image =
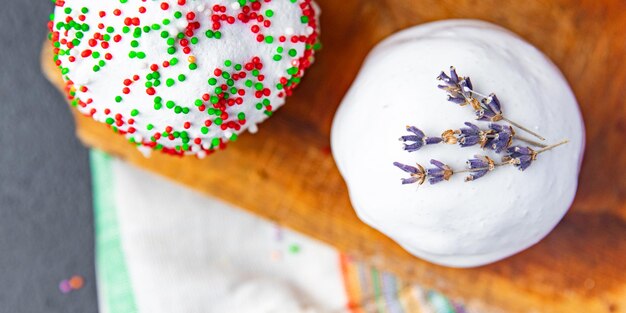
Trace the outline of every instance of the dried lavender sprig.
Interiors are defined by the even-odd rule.
[[[497,163],[487,156],[476,155],[475,158],[467,161],[468,168],[460,171],[455,171],[449,166],[437,160],[431,160],[430,163],[436,167],[427,169],[417,163],[415,167],[403,164],[398,162],[394,162],[395,166],[410,174],[410,177],[401,179],[402,184],[415,184],[422,185],[427,179],[431,185],[444,181],[448,181],[453,175],[463,173],[471,173],[465,178],[465,182],[474,181],[484,176],[498,167],[508,165],[512,165],[523,171],[527,169],[536,160],[538,155],[551,150],[570,141],[566,140],[557,144],[551,145],[536,151],[529,147],[514,146],[507,149],[508,155],[504,157],[502,163]]]
[[[448,95],[448,101],[464,106],[468,104],[472,107],[476,114],[478,120],[497,122],[503,120],[520,129],[544,141],[545,138],[533,131],[505,117],[502,112],[502,107],[496,95],[493,93],[488,96],[484,95],[473,90],[473,86],[469,77],[462,77],[457,74],[455,67],[450,66],[450,77],[443,70],[437,78],[446,84],[437,86],[446,91]],[[482,98],[480,102],[475,95]]]
[[[423,131],[414,126],[407,126],[407,131],[411,132],[411,135],[400,137],[400,141],[404,142],[404,150],[411,152],[417,151],[427,145],[443,143],[450,144],[459,144],[463,147],[473,146],[479,144],[482,149],[486,147],[500,153],[512,145],[513,139],[517,139],[528,143],[537,147],[545,147],[545,145],[525,138],[517,135],[511,126],[505,126],[493,123],[489,125],[489,129],[484,130],[471,123],[465,122],[466,127],[455,130],[447,130],[442,133],[441,137],[429,137],[425,135]]]
[[[463,173],[473,173],[465,179],[467,181],[471,181],[480,178],[497,166],[494,161],[485,156],[477,156],[477,159],[468,160],[469,168],[461,171],[455,171],[449,166],[437,160],[432,159],[430,163],[435,166],[434,168],[424,169],[424,167],[417,163],[415,167],[403,164],[395,161],[393,165],[410,174],[410,178],[401,178],[402,184],[415,184],[422,185],[427,180],[432,185],[436,184],[443,181],[448,181],[454,174]]]

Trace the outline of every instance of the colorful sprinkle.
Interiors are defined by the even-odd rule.
[[[58,287],[61,292],[65,294],[81,289],[84,285],[84,279],[83,277],[78,275],[74,275],[69,279],[65,279],[60,282]]]

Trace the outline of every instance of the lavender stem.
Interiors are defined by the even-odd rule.
[[[520,129],[542,140],[546,140],[545,138],[521,125],[515,122],[510,120],[505,117],[502,117],[503,120]]]
[[[529,139],[521,136],[515,135],[514,138],[527,143],[534,146],[543,148],[547,147],[547,145]]]
[[[569,140],[565,140],[561,142],[553,145],[551,145],[537,151],[535,152],[538,154],[548,151],[565,144],[569,143]]]
[[[474,94],[478,95],[483,98],[487,98],[490,96],[484,95],[482,94],[473,90],[469,90],[469,89],[467,90]]]
[[[455,174],[460,173],[467,173],[478,172],[486,170],[492,170],[492,168],[488,167],[484,167],[482,168],[477,168],[467,169],[459,171],[454,171]],[[508,165],[508,163],[494,163],[494,166],[497,167],[499,166]]]

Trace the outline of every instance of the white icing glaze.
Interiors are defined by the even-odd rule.
[[[468,20],[451,20],[426,24],[403,31],[384,41],[371,53],[337,113],[332,130],[332,149],[338,166],[348,185],[353,206],[362,220],[392,238],[414,255],[434,263],[454,267],[471,267],[491,263],[521,251],[535,244],[551,231],[570,207],[576,192],[578,175],[584,147],[584,127],[575,97],[559,70],[537,49],[505,29],[483,22]],[[466,160],[477,154],[486,154],[498,161],[502,157],[477,147],[461,148],[457,145],[441,145],[429,146],[413,153],[404,152],[398,138],[406,133],[405,126],[413,124],[434,137],[447,129],[459,129],[465,121],[473,122],[473,110],[447,102],[445,93],[437,88],[436,76],[451,65],[455,66],[460,75],[471,77],[475,89],[484,94],[495,92],[502,103],[505,115],[541,134],[552,144],[568,138],[570,143],[544,154],[524,173],[511,166],[500,168],[474,182],[464,182],[462,175],[453,176],[451,180],[437,185],[400,185],[400,178],[407,174],[392,166],[393,162],[428,165],[430,159],[437,159],[457,169],[464,169]],[[479,126],[486,127],[487,123],[475,121]]]
[[[175,1],[129,1],[123,4],[118,1],[66,0],[63,7],[56,7],[54,29],[69,16],[77,21],[83,7],[89,8],[85,22],[90,25],[90,29],[82,32],[84,40],[68,54],[58,56],[59,60],[69,72],[63,77],[77,86],[76,97],[85,102],[91,98],[93,102],[77,108],[87,116],[95,108],[94,119],[102,123],[120,113],[126,121],[131,118],[131,111],[136,108],[140,114],[134,117],[135,125],[117,125],[119,130],[125,132],[132,126],[136,131],[126,136],[138,142],[150,143],[151,137],[157,132],[164,132],[168,125],[177,131],[186,131],[191,139],[190,150],[185,154],[195,154],[201,157],[214,148],[210,143],[217,138],[225,142],[247,129],[256,130],[258,124],[267,118],[264,105],[261,110],[255,106],[264,99],[269,100],[273,112],[285,103],[285,91],[276,87],[283,78],[292,78],[287,69],[299,66],[307,49],[305,42],[292,42],[289,36],[285,42],[279,42],[279,37],[291,35],[309,36],[316,30],[300,19],[310,0],[261,2],[261,10],[254,12],[265,15],[272,25],[268,27],[259,22],[243,23],[237,19],[232,25],[222,20],[221,39],[207,38],[205,31],[213,29],[211,17],[213,5],[224,5],[228,15],[237,17],[243,7],[235,0],[189,0],[183,5],[177,5]],[[226,60],[232,61],[232,65],[249,63],[255,57],[259,57],[264,66],[260,72],[266,78],[261,82],[248,71],[246,79],[235,80],[234,87],[246,89],[242,104],[227,107],[228,117],[223,122],[239,122],[238,114],[245,113],[245,125],[240,125],[241,129],[222,129],[214,122],[206,134],[202,132],[206,120],[215,120],[219,115],[211,116],[205,111],[200,111],[194,103],[206,93],[213,96],[215,87],[226,83],[226,79],[217,78],[219,83],[215,86],[208,85],[207,80],[215,77],[214,70],[219,68],[233,72],[241,72],[224,66]],[[189,12],[193,12],[200,27],[194,35],[198,40],[198,44],[189,44],[192,49],[191,54],[185,54],[178,40],[176,44],[177,51],[173,55],[167,52],[168,45],[161,34],[164,30],[174,35],[185,31],[189,21],[185,18]],[[106,34],[106,29],[96,27],[99,23],[116,28],[113,34],[122,34],[121,42],[109,41],[110,47],[106,50],[100,48],[100,41],[94,48],[86,44],[97,33]],[[160,29],[145,33],[139,38],[133,38],[134,25],[126,35],[121,32],[125,19],[130,17],[140,17],[142,27],[160,24]],[[144,86],[152,64],[159,64],[160,84],[155,95],[148,95]],[[113,58],[96,73],[92,68],[105,58],[81,57],[81,53],[87,49],[112,54]],[[244,86],[249,78],[256,84],[260,82],[272,92],[260,98],[256,97],[254,86]],[[171,150],[183,144],[180,138],[172,140],[165,137],[156,142]],[[123,94],[123,81],[136,74],[140,76],[140,80],[132,84],[130,94]],[[189,114],[175,113],[173,109],[166,108],[166,101],[172,101],[178,106],[191,109]],[[61,30],[59,39],[76,39],[76,28],[68,32]],[[257,42],[257,34],[274,37],[274,43]],[[141,51],[146,53],[145,59],[129,58],[130,51]],[[178,65],[166,68],[160,65],[174,57],[179,60]],[[191,70],[187,60],[189,56],[195,57],[198,70]],[[163,98],[162,109],[154,110],[155,96]],[[166,87],[167,78],[175,79],[174,87]],[[251,26],[261,24],[259,33],[251,32]],[[160,7],[163,2],[169,3],[169,9],[164,10]],[[118,8],[123,11],[119,17],[112,13]],[[180,73],[186,76],[184,82],[177,80]],[[175,11],[183,13],[181,18],[174,18]],[[139,46],[134,49],[130,44],[135,39]],[[311,9],[320,14],[315,4],[311,3]],[[74,9],[70,15],[63,12],[66,8]],[[202,139],[202,144],[193,144],[195,138]],[[144,14],[138,13],[142,6],[148,11]],[[88,91],[80,91],[80,86],[88,86]],[[122,96],[123,100],[118,104],[115,96]],[[185,122],[192,122],[189,129],[184,128]],[[162,23],[164,19],[172,20],[167,26]],[[282,56],[280,60],[273,59],[278,53]],[[70,55],[76,58],[75,62],[69,62]],[[147,130],[149,123],[154,126],[153,130]],[[100,17],[98,12],[106,12],[106,16]],[[203,101],[210,109],[211,101]],[[275,13],[271,16],[267,15],[268,10]],[[106,108],[112,111],[108,114],[104,114]],[[283,52],[277,53],[280,46]],[[297,76],[302,77],[302,71]]]

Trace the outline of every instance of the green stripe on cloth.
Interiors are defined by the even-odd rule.
[[[114,190],[110,156],[98,150],[91,150],[90,154],[93,188],[96,247],[96,269],[101,308],[103,313],[130,313],[137,312],[132,286],[129,276],[124,254],[117,214],[117,209],[113,200]]]
[[[448,298],[443,295],[435,291],[431,291],[427,293],[427,298],[433,308],[439,313],[456,313],[456,310]]]
[[[372,286],[373,284],[375,302],[379,313],[382,313],[387,312],[384,298],[381,291],[381,284],[378,270],[374,269],[376,268],[371,268]]]

